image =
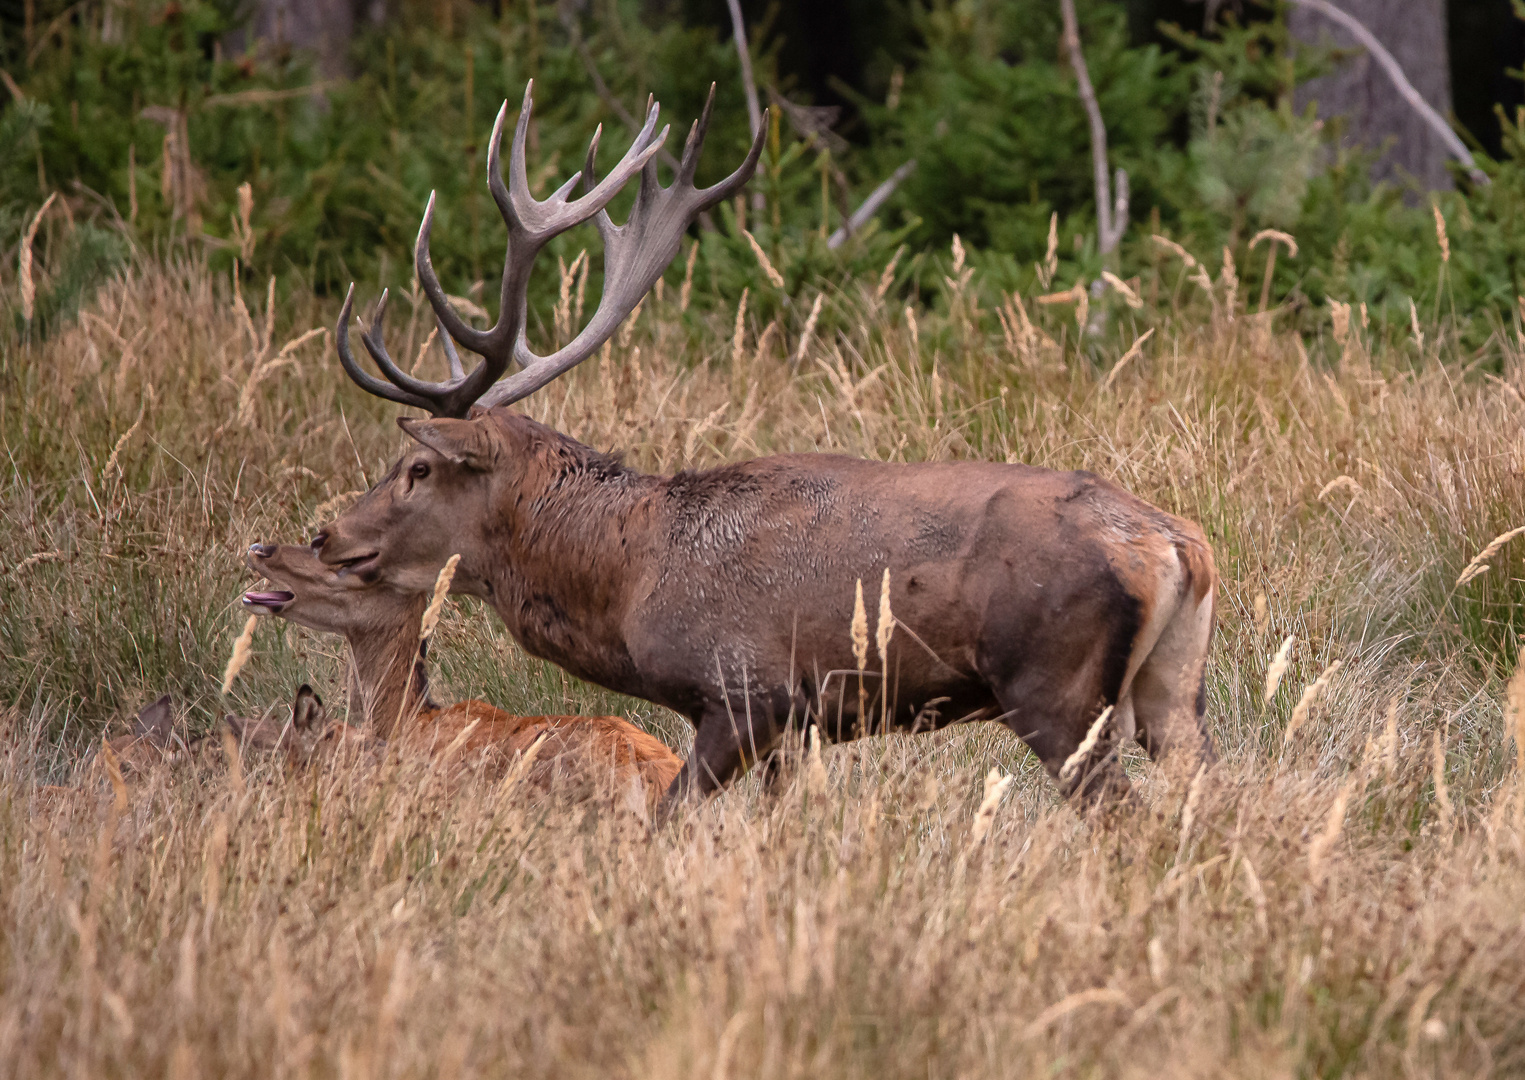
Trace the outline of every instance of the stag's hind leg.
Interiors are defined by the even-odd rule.
[[[1096,665],[1087,663],[1059,678],[1051,670],[1031,669],[995,688],[996,697],[1003,711],[1002,722],[1033,749],[1066,798],[1076,797],[1084,804],[1112,805],[1132,801],[1131,785],[1117,757],[1118,729],[1115,710],[1082,755],[1077,753],[1088,741],[1091,730],[1116,691],[1116,678],[1107,681]]]
[[[1155,761],[1171,758],[1180,752],[1190,768],[1217,760],[1206,726],[1206,659],[1214,622],[1213,599],[1211,593],[1199,600],[1186,595],[1132,680],[1131,691],[1140,742]]]

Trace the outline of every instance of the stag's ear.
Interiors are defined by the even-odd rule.
[[[326,725],[326,710],[321,699],[308,684],[303,684],[297,692],[293,707],[292,723],[294,728],[301,731],[318,730]]]
[[[476,471],[487,471],[492,468],[493,456],[491,440],[487,425],[478,421],[455,419],[425,419],[402,417],[397,421],[400,428],[411,437],[455,463]]]
[[[135,719],[132,726],[132,734],[157,746],[167,746],[171,737],[173,722],[173,709],[170,695],[166,694],[142,710]]]

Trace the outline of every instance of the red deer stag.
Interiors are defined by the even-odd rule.
[[[894,464],[821,454],[790,454],[668,476],[645,475],[507,408],[595,352],[664,271],[695,215],[742,187],[756,165],[759,143],[732,177],[704,191],[691,184],[710,106],[690,134],[674,184],[661,188],[651,161],[656,108],[615,172],[596,184],[591,152],[581,177],[588,194],[568,202],[575,178],[542,203],[531,198],[524,176],[528,94],[513,139],[506,186],[498,164],[501,112],[489,154],[488,183],[510,233],[497,325],[479,332],[456,315],[430,263],[432,196],[415,245],[416,271],[445,334],[484,358],[469,375],[454,358],[450,381],[428,384],[397,369],[383,345],[381,304],[363,341],[387,383],[360,369],[348,347],[349,301],[335,333],[340,360],[362,389],[433,414],[397,422],[417,442],[359,502],[312,540],[321,560],[358,588],[377,581],[424,593],[450,554],[462,554],[452,588],[487,600],[525,650],[593,683],[670,707],[697,725],[695,749],[668,795],[712,791],[775,747],[789,722],[816,721],[829,738],[850,739],[880,725],[915,731],[973,719],[998,719],[1028,743],[1065,790],[1113,798],[1128,788],[1114,750],[1120,738],[1136,736],[1154,757],[1184,751],[1194,762],[1215,756],[1205,726],[1205,661],[1213,625],[1216,576],[1210,547],[1199,526],[1160,510],[1090,473],[981,462]],[[574,341],[548,356],[535,355],[525,340],[526,284],[533,258],[551,236],[592,217],[604,241],[605,282],[597,311]],[[856,581],[876,585],[889,570],[894,631],[889,659],[864,710],[849,630]],[[640,187],[627,224],[615,226],[602,206],[637,168]],[[513,360],[523,369],[499,382]]]
[[[420,622],[429,598],[424,594],[399,592],[381,584],[356,589],[356,579],[323,564],[309,546],[253,545],[246,562],[279,588],[244,593],[243,606],[256,614],[278,616],[309,628],[343,635],[351,646],[350,699],[364,726],[411,756],[436,757],[450,751],[454,763],[482,767],[488,774],[501,772],[540,740],[530,779],[546,783],[559,776],[591,782],[612,778],[621,787],[634,779],[654,798],[667,790],[683,763],[665,744],[622,718],[607,716],[516,716],[476,699],[441,707],[430,698],[426,665],[429,639],[420,639]],[[259,746],[273,737],[291,745],[301,761],[332,750],[360,733],[355,728],[329,722],[318,697],[305,685],[298,695],[289,736],[282,725],[264,724],[239,734]]]

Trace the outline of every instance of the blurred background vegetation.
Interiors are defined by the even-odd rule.
[[[482,178],[488,132],[501,102],[516,110],[527,79],[537,83],[530,171],[542,194],[576,169],[595,124],[605,124],[605,164],[622,150],[648,93],[662,102],[676,151],[712,80],[720,95],[700,179],[715,179],[742,157],[750,132],[727,4],[713,0],[392,0],[339,4],[342,26],[295,32],[305,5],[253,0],[0,0],[0,247],[6,284],[16,276],[23,238],[45,199],[59,196],[34,237],[36,297],[29,333],[46,335],[76,310],[81,296],[132,253],[190,250],[220,273],[333,296],[355,279],[366,292],[411,281],[410,247],[428,191],[440,192],[433,254],[450,290],[472,301],[493,296],[502,234]],[[1221,281],[1226,259],[1256,300],[1272,244],[1251,242],[1265,228],[1295,236],[1300,253],[1276,260],[1269,298],[1305,333],[1328,325],[1329,299],[1365,306],[1377,333],[1408,334],[1415,315],[1448,320],[1458,347],[1475,352],[1517,323],[1525,207],[1525,118],[1509,68],[1521,25],[1504,2],[1425,0],[1449,19],[1452,118],[1492,183],[1480,184],[1443,162],[1429,179],[1373,167],[1391,147],[1352,144],[1341,116],[1320,120],[1305,88],[1351,56],[1326,40],[1295,42],[1283,5],[1078,0],[1082,43],[1108,132],[1112,162],[1130,173],[1133,211],[1114,269],[1127,281],[1170,258],[1153,234],[1177,241]],[[959,236],[990,303],[1003,291],[1052,292],[1100,275],[1089,128],[1061,42],[1058,2],[847,0],[820,4],[751,0],[743,5],[757,82],[775,120],[753,195],[696,226],[695,304],[731,303],[750,285],[759,318],[803,287],[881,271],[903,244],[892,287],[908,299],[937,303],[952,237]],[[827,239],[871,190],[911,159],[917,165],[869,224],[835,247]],[[786,281],[773,290],[742,229],[753,233]],[[568,234],[550,249],[568,264],[587,246],[589,235]],[[552,267],[538,279],[539,309],[548,311],[559,284]],[[1437,238],[1435,206],[1448,224],[1447,252]]]

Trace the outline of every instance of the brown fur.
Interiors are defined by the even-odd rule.
[[[322,564],[309,547],[256,547],[250,550],[249,565],[291,594],[285,602],[258,604],[245,603],[251,610],[283,617],[314,629],[343,634],[351,646],[351,700],[368,730],[383,734],[407,756],[437,758],[450,751],[452,768],[467,767],[491,776],[501,776],[521,754],[543,738],[529,779],[542,784],[569,777],[590,781],[611,777],[618,786],[636,780],[654,796],[666,790],[681,769],[681,761],[667,746],[622,718],[607,716],[518,716],[476,699],[441,707],[430,698],[426,667],[427,646],[417,639],[426,597],[348,580]],[[303,713],[302,688],[291,728],[320,736],[297,742],[304,760],[368,738],[372,748],[386,745],[380,738]]]
[[[146,781],[154,772],[161,769],[211,765],[221,761],[220,738],[213,736],[187,738],[175,730],[173,700],[166,694],[141,710],[132,721],[127,733],[104,739],[104,748],[98,744],[84,758],[78,778],[78,786],[42,785],[37,790],[39,804],[45,808],[84,794],[94,797],[116,785],[110,771],[114,765],[122,782],[130,790]]]
[[[1209,546],[1199,527],[1149,505],[1092,474],[977,462],[894,465],[828,455],[784,455],[667,477],[640,474],[520,414],[493,408],[466,420],[400,420],[418,442],[362,500],[314,539],[321,559],[342,579],[423,594],[450,554],[462,554],[452,588],[487,599],[525,649],[589,681],[671,707],[697,724],[695,752],[671,791],[713,789],[774,747],[789,720],[818,722],[831,738],[851,738],[879,724],[922,730],[963,719],[1000,719],[1028,742],[1055,776],[1105,705],[1117,706],[1116,737],[1135,734],[1157,756],[1180,748],[1199,760],[1214,756],[1202,719],[1202,689],[1216,578]],[[862,580],[871,611],[884,568],[889,568],[896,626],[887,675],[870,659],[867,710],[860,716],[850,626],[855,581]],[[1102,740],[1092,778],[1116,788],[1119,774],[1105,765],[1116,738]]]

